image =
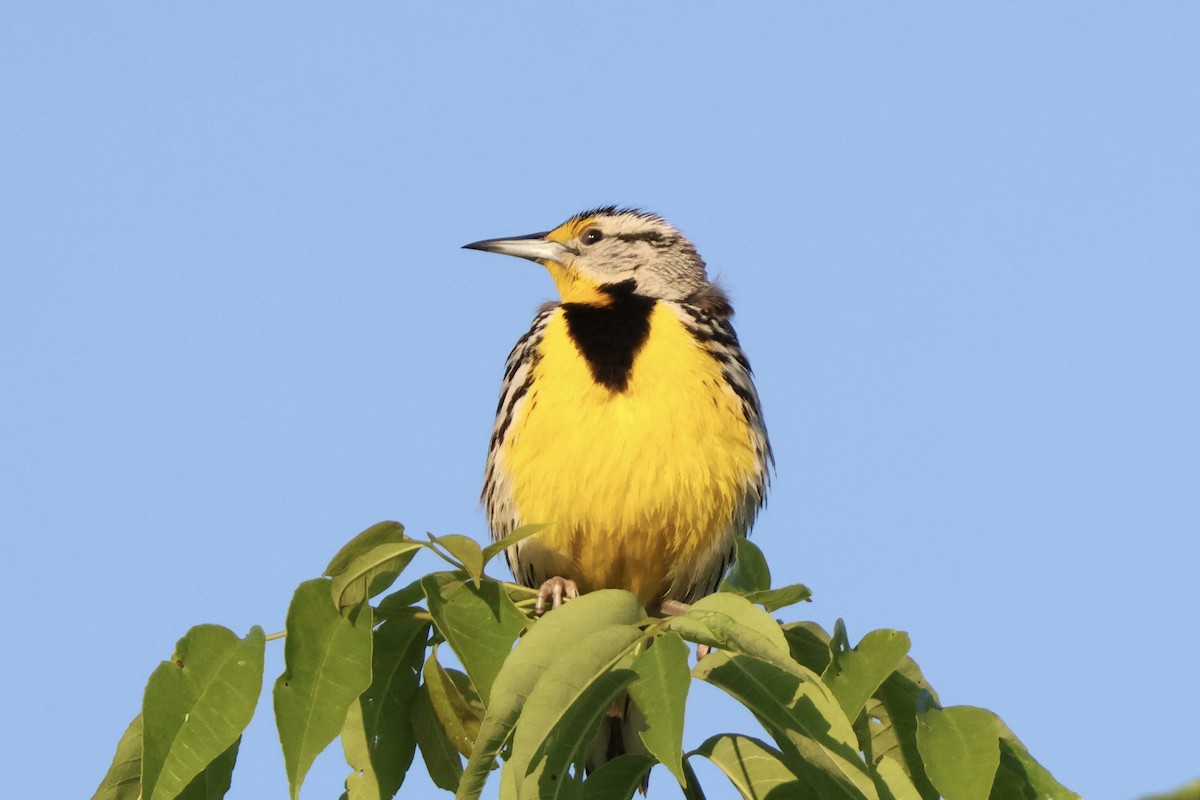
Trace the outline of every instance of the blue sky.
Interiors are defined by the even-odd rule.
[[[1196,778],[1197,565],[1200,561],[1200,11],[1192,4],[761,5],[729,10],[648,4],[423,7],[394,4],[9,3],[0,8],[0,544],[8,573],[2,596],[4,739],[10,796],[81,797],[95,789],[151,670],[193,623],[280,629],[290,593],[362,527],[392,517],[420,532],[487,534],[477,497],[504,356],[553,285],[536,265],[458,250],[465,241],[547,229],[578,210],[610,202],[654,209],[686,231],[734,298],[740,335],[754,365],[778,464],[769,507],[754,532],[780,581],[808,583],[816,598],[788,618],[845,619],[853,640],[877,626],[910,631],[914,655],[946,702],[994,709],[1062,781],[1093,800],[1131,797]],[[266,708],[247,734],[230,798],[284,797],[282,762]],[[692,711],[687,742],[744,723],[716,698]],[[346,769],[336,746],[317,762],[304,796],[335,797]],[[281,670],[282,646],[268,656],[269,681]]]

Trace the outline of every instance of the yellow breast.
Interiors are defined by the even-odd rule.
[[[615,391],[597,382],[569,331],[561,309],[549,320],[540,346],[540,356],[522,415],[515,420],[504,461],[520,521],[552,524],[521,547],[520,561],[535,564],[543,576],[559,575],[577,580],[582,591],[608,587],[628,588],[649,605],[664,598],[685,599],[730,547],[734,535],[745,531],[747,498],[760,470],[749,425],[717,362],[703,348],[669,305],[658,303],[650,314],[650,332],[635,358],[625,391]]]

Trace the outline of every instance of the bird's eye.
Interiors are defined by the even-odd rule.
[[[583,233],[581,240],[582,244],[587,245],[591,245],[600,241],[603,237],[603,233],[598,228],[592,228]]]

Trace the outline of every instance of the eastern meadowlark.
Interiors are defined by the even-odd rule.
[[[764,501],[772,455],[750,367],[731,324],[732,309],[725,294],[707,279],[706,267],[693,245],[661,217],[643,211],[605,207],[577,214],[550,232],[471,243],[468,248],[517,256],[542,263],[555,282],[561,301],[544,305],[508,357],[489,448],[483,493],[493,538],[501,539],[526,522],[550,523],[548,527],[508,549],[508,560],[518,582],[539,589],[537,607],[598,588],[624,588],[636,594],[650,613],[659,613],[714,592],[735,555],[737,537],[746,535]],[[626,751],[646,752],[637,732],[646,726],[640,711],[625,694],[616,700],[587,752],[588,772]]]
[[[467,248],[517,256],[542,263],[555,282],[561,300],[543,306],[508,358],[487,459],[483,496],[493,537],[499,540],[526,522],[551,523],[546,529],[510,548],[506,556],[518,582],[539,589],[538,606],[598,588],[624,588],[636,594],[650,613],[660,613],[664,604],[689,603],[715,590],[734,558],[736,537],[746,535],[764,501],[772,455],[750,366],[731,324],[732,309],[724,292],[708,280],[705,263],[691,243],[660,216],[639,210],[605,207],[577,214],[550,232],[471,243]]]

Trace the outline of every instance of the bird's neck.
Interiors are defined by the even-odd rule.
[[[612,286],[601,285],[581,275],[577,270],[565,267],[549,261],[546,265],[559,293],[563,304],[582,304],[594,306],[607,306],[613,304],[615,295]],[[632,292],[632,285],[628,290]]]
[[[622,283],[600,287],[599,292],[605,296],[604,304],[571,302],[563,304],[568,333],[588,363],[594,379],[614,391],[622,392],[626,389],[635,358],[649,336],[651,316],[656,300],[635,293],[633,280]]]

